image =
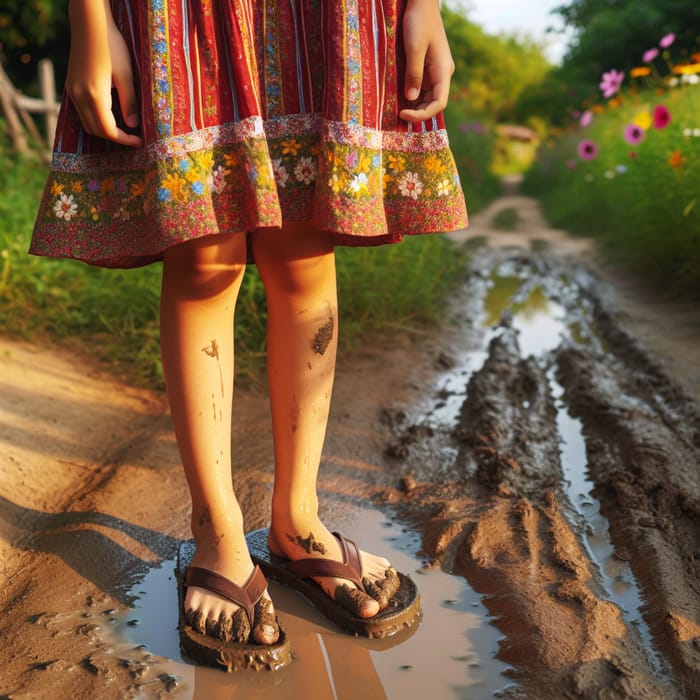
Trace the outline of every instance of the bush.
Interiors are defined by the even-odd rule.
[[[611,255],[659,284],[691,296],[700,296],[700,197],[697,186],[700,176],[700,87],[689,85],[660,94],[653,88],[614,101],[596,115],[588,128],[571,131],[545,146],[537,165],[526,177],[525,189],[541,199],[546,216],[554,226],[597,237]],[[672,121],[663,128],[637,129],[642,141],[633,145],[625,139],[625,130],[636,121],[642,124],[651,118],[656,107],[667,109]],[[577,150],[585,140],[595,145],[598,154],[590,161],[581,158]]]

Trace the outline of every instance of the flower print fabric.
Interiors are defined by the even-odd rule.
[[[140,92],[143,149],[126,148],[84,133],[71,102],[64,97],[58,125],[52,167],[43,196],[30,250],[34,254],[75,258],[106,267],[133,267],[161,260],[164,249],[188,239],[219,233],[242,232],[293,221],[311,221],[319,228],[332,232],[337,244],[370,245],[400,241],[404,235],[455,230],[466,225],[466,208],[441,115],[426,123],[412,125],[397,118],[405,103],[402,96],[404,60],[400,21],[406,0],[182,0],[111,0],[112,11],[131,51]]]

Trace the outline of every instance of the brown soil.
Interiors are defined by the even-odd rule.
[[[433,564],[462,577],[478,592],[503,636],[498,654],[515,682],[500,698],[700,698],[700,419],[698,415],[700,316],[696,310],[661,298],[597,259],[591,243],[548,230],[531,199],[509,195],[474,220],[467,240],[483,237],[490,247],[474,249],[464,289],[455,299],[452,324],[439,335],[398,334],[341,358],[320,486],[327,518],[372,496],[376,506],[394,509],[421,536],[423,551]],[[132,603],[132,588],[156,563],[173,558],[179,542],[189,536],[189,503],[163,396],[117,383],[91,362],[50,348],[0,340],[0,502],[1,698],[112,698],[177,696],[178,686],[145,649],[134,650],[127,660],[114,653],[104,627]],[[557,417],[564,410],[581,424],[590,488],[607,522],[614,560],[629,566],[643,597],[640,613],[650,633],[646,638],[611,593],[606,564],[594,560],[569,490]],[[236,394],[234,429],[234,479],[249,530],[267,525],[273,455],[265,391],[243,389]],[[568,335],[530,356],[521,317],[555,303]],[[491,230],[492,216],[507,206],[519,211],[518,229],[511,234]],[[470,371],[458,372],[461,357],[470,352],[484,355]],[[447,374],[463,386],[435,389]],[[451,402],[457,408],[451,416],[442,409]],[[498,296],[501,281],[509,293]]]

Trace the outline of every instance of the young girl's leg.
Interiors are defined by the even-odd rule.
[[[281,229],[262,229],[254,233],[252,239],[254,256],[266,289],[268,305],[268,328],[267,351],[275,453],[275,477],[269,545],[272,551],[294,559],[311,556],[342,560],[340,545],[319,519],[316,482],[328,417],[334,375],[338,332],[337,298],[334,254],[331,237],[306,224],[293,224]],[[361,616],[369,618],[378,612],[380,604],[366,594],[354,591],[355,586],[342,579],[324,578],[317,580],[332,598],[340,585],[343,593],[336,598],[347,602],[348,607]],[[363,577],[382,581],[389,565],[387,560],[362,552]]]
[[[254,569],[245,542],[241,510],[233,492],[231,473],[231,420],[233,377],[233,316],[238,293],[245,269],[246,245],[244,234],[212,236],[178,245],[165,251],[161,303],[161,342],[163,366],[174,428],[192,500],[192,532],[197,545],[192,565],[212,570],[240,585],[245,583]],[[197,587],[189,587],[185,601],[186,618],[199,632],[247,642],[247,619],[235,604]],[[253,637],[258,643],[274,643],[280,635],[268,597],[257,609]]]

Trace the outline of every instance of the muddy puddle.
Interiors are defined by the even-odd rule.
[[[312,699],[422,697],[449,698],[488,698],[510,682],[502,675],[507,666],[495,658],[500,633],[488,623],[488,615],[478,596],[463,579],[429,566],[420,554],[421,542],[417,534],[378,510],[352,506],[335,513],[333,525],[341,530],[353,531],[365,547],[385,553],[400,570],[411,573],[419,585],[425,614],[416,628],[384,640],[367,640],[342,634],[322,617],[301,596],[272,582],[271,590],[280,618],[292,641],[294,663],[280,673],[246,673],[230,674],[194,665],[180,654],[177,630],[176,585],[173,560],[165,560],[128,592],[136,599],[131,611],[103,615],[103,634],[108,636],[110,646],[139,679],[140,697],[147,698],[159,693],[203,700],[244,698],[279,699],[295,697]]]
[[[580,261],[556,256],[541,245],[538,250],[474,247],[463,285],[450,308],[448,330],[419,353],[411,350],[381,394],[371,396],[379,374],[391,373],[384,357],[370,356],[368,378],[349,373],[322,470],[323,518],[367,549],[384,554],[419,583],[424,615],[417,628],[385,641],[366,641],[339,633],[296,594],[272,583],[277,609],[293,645],[294,663],[281,673],[231,674],[192,665],[179,651],[173,553],[187,521],[186,489],[167,421],[154,407],[144,416],[130,405],[117,418],[108,413],[94,443],[86,444],[85,415],[70,396],[58,405],[75,409],[75,433],[49,471],[42,451],[30,479],[14,455],[2,465],[7,485],[2,502],[5,519],[17,530],[26,527],[31,537],[13,534],[26,563],[5,589],[5,662],[13,684],[0,688],[0,697],[50,697],[55,687],[68,688],[63,697],[230,698],[445,698],[667,700],[700,698],[700,423],[696,404],[629,330],[610,289]],[[267,408],[251,400],[242,416],[241,436],[255,435],[236,484],[256,528],[266,524],[271,461]],[[71,468],[64,505],[57,504],[54,485],[31,506],[15,506],[33,492],[22,486]],[[159,507],[150,495],[165,482],[177,497]],[[118,424],[128,427],[104,449],[104,434]],[[104,450],[103,468],[83,467],[97,449]],[[51,445],[58,419],[50,415]],[[98,396],[115,391],[96,384]],[[86,522],[102,530],[83,532]]]
[[[519,683],[508,692],[514,697],[593,697],[648,698],[700,697],[700,606],[697,558],[700,554],[699,488],[700,422],[694,405],[634,339],[604,301],[602,283],[582,265],[539,252],[536,256],[519,249],[479,249],[474,253],[464,294],[457,300],[454,314],[462,330],[461,351],[442,359],[446,369],[423,405],[389,416],[397,438],[389,451],[409,476],[398,489],[388,489],[383,497],[400,503],[423,537],[423,550],[449,572],[462,574],[480,594],[495,626],[504,633],[496,656],[513,666],[507,674]],[[669,564],[679,577],[673,581],[664,571]]]
[[[272,586],[279,613],[294,643],[295,663],[282,674],[233,675],[193,666],[180,656],[177,639],[173,561],[165,561],[132,590],[136,606],[108,626],[119,654],[141,670],[142,698],[158,687],[191,698],[277,697],[349,698],[353,697],[518,698],[697,698],[700,651],[698,564],[700,553],[699,421],[693,402],[673,384],[601,299],[601,282],[582,265],[539,252],[535,257],[521,250],[480,248],[473,252],[466,284],[452,311],[457,339],[435,359],[441,370],[434,385],[416,405],[384,407],[382,418],[394,436],[385,451],[397,485],[377,491],[374,509],[335,503],[332,524],[351,532],[365,547],[387,554],[398,567],[416,576],[425,614],[417,630],[394,639],[376,643],[340,635],[301,599],[280,586]]]

